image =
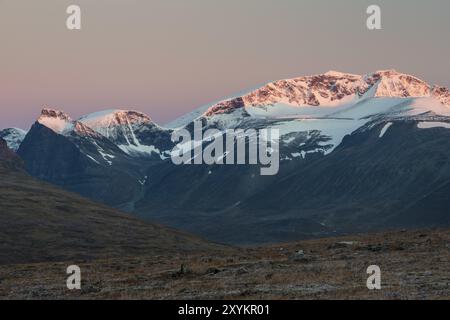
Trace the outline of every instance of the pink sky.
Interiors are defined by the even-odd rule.
[[[417,1],[413,0],[375,1],[381,5],[383,31],[368,31],[365,27],[365,10],[371,1],[351,1],[245,0],[212,1],[208,0],[155,0],[151,1],[125,0],[96,0],[58,1],[0,0],[0,105],[1,111],[0,128],[15,126],[27,129],[37,117],[42,106],[52,106],[66,111],[75,118],[83,114],[110,108],[133,108],[149,114],[156,122],[163,124],[204,104],[215,101],[266,81],[324,72],[330,69],[360,74],[382,69],[394,68],[402,72],[413,74],[433,84],[450,85],[450,42],[448,41],[450,2],[445,0]],[[83,30],[69,32],[65,27],[66,7],[75,2],[81,6]]]

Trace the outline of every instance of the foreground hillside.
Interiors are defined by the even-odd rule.
[[[200,239],[157,225],[142,222],[118,211],[87,200],[78,195],[72,194],[30,177],[21,168],[21,160],[5,146],[5,142],[0,139],[0,265],[7,264],[49,261],[83,260],[104,257],[120,257],[129,255],[146,254],[150,256],[219,248]]]
[[[218,254],[214,252],[188,255],[176,254],[171,257],[158,257],[139,256],[124,258],[106,259],[90,262],[80,262],[83,278],[81,291],[71,292],[65,288],[67,263],[28,264],[4,266],[0,268],[0,298],[41,299],[208,299],[450,299],[450,230],[422,230],[393,232],[370,235],[358,235],[307,241],[259,248],[236,249],[232,252]],[[381,290],[371,291],[366,288],[367,267],[374,264],[381,268]],[[303,249],[303,256],[297,253]]]

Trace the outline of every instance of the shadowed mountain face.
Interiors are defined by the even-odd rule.
[[[338,233],[356,232],[407,227],[450,226],[450,202],[449,198],[450,172],[450,130],[440,127],[425,129],[418,128],[417,120],[393,122],[381,139],[380,132],[386,126],[385,122],[371,123],[345,138],[341,145],[328,155],[295,160],[284,164],[279,174],[273,177],[260,177],[256,168],[242,166],[236,169],[225,166],[202,166],[161,168],[147,185],[147,192],[142,200],[137,203],[137,212],[144,217],[150,217],[163,223],[200,233],[207,238],[234,243],[272,242],[331,235]],[[188,184],[175,183],[180,180],[192,182]],[[164,194],[158,196],[158,189]]]
[[[85,199],[78,195],[64,191],[28,176],[20,166],[21,160],[11,151],[5,148],[4,141],[0,140],[0,264],[9,264],[50,261],[80,261],[100,258],[145,255],[150,256],[180,254],[184,252],[194,252],[222,248],[192,236],[153,224],[142,222],[118,211]]]
[[[129,211],[143,218],[192,232],[216,241],[245,244],[283,241],[353,232],[410,227],[449,226],[450,145],[450,94],[447,89],[430,85],[419,79],[390,69],[362,76],[335,72],[273,82],[251,92],[194,111],[171,124],[172,128],[184,128],[192,132],[195,120],[201,120],[205,129],[216,129],[223,133],[228,129],[277,129],[280,133],[280,170],[276,176],[260,176],[260,165],[174,165],[168,157],[173,144],[170,140],[171,130],[156,126],[148,116],[136,111],[110,110],[85,116],[76,121],[59,111],[45,109],[20,146],[18,154],[25,160],[27,171],[34,176],[109,205]],[[203,147],[212,141],[203,139]]]
[[[139,181],[144,175],[141,171],[140,160],[133,161],[119,148],[106,138],[98,134],[84,135],[73,133],[69,135],[62,135],[55,132],[40,123],[35,123],[19,148],[18,153],[25,161],[27,171],[34,176],[96,200],[116,207],[121,208],[132,202],[134,197],[140,194],[142,186]]]
[[[40,117],[32,127],[21,144],[17,152],[25,161],[27,171],[34,176],[100,202],[128,211],[134,210],[133,204],[141,196],[146,179],[146,169],[156,161],[160,161],[163,156],[163,148],[170,140],[170,134],[152,123],[140,113],[116,111],[101,115],[97,114],[83,117],[80,121],[72,120],[65,112],[49,109],[43,109]],[[147,140],[153,140],[153,145],[146,145]],[[87,123],[94,128],[89,127],[83,123]],[[104,131],[101,125],[105,125]]]

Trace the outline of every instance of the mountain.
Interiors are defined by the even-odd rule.
[[[163,164],[153,172],[143,197],[136,205],[136,211],[140,216],[155,219],[163,223],[199,233],[208,238],[233,243],[275,242],[350,232],[368,231],[396,227],[442,226],[450,224],[450,199],[444,195],[450,176],[448,169],[450,114],[449,94],[447,89],[429,85],[416,77],[390,70],[360,76],[336,72],[273,82],[246,94],[213,105],[199,117],[208,128],[226,129],[231,128],[275,128],[280,130],[281,138],[280,146],[281,162],[280,171],[275,177],[263,177],[256,166],[171,166]],[[192,129],[192,124],[187,124],[185,128]]]
[[[450,121],[444,122],[423,122],[412,119],[398,121],[370,123],[344,138],[343,142],[330,154],[314,161],[309,161],[289,172],[282,179],[275,182],[263,190],[255,193],[230,211],[229,215],[250,217],[263,215],[271,217],[273,225],[279,223],[278,231],[283,230],[287,234],[294,232],[322,232],[320,228],[305,230],[304,226],[281,225],[285,222],[298,220],[300,217],[309,221],[319,223],[324,228],[329,229],[324,234],[370,231],[409,227],[440,227],[450,225],[450,201],[448,197],[450,178],[449,146],[450,130]],[[272,230],[267,230],[268,234],[263,234],[262,230],[258,230],[260,241],[268,238]],[[424,123],[430,124],[428,129],[421,128]]]
[[[397,118],[415,116],[420,114],[431,113],[444,116],[450,116],[450,93],[446,88],[431,86],[416,77],[391,70],[384,70],[361,76],[332,71],[320,75],[308,76],[272,82],[242,95],[212,105],[195,119],[204,121],[205,129],[216,128],[221,130],[237,128],[273,128],[281,130],[282,160],[290,160],[296,157],[304,157],[308,154],[320,152],[327,154],[340,144],[343,138],[368,122],[374,117]],[[192,122],[184,125],[189,129],[193,127]]]
[[[319,75],[308,76],[272,82],[254,90],[209,106],[201,115],[193,119],[200,109],[191,114],[173,122],[180,124],[187,118],[192,119],[190,123],[185,123],[184,127],[192,130],[194,120],[202,120],[205,126],[204,130],[214,128],[221,130],[237,128],[275,128],[281,130],[282,160],[290,160],[296,157],[304,157],[308,154],[320,152],[329,153],[340,144],[343,138],[369,121],[371,117],[382,115],[386,117],[410,116],[428,112],[446,116],[450,115],[450,93],[446,88],[431,86],[416,77],[393,70],[385,70],[363,75],[356,75],[332,71]]]
[[[449,226],[450,199],[446,196],[450,178],[449,162],[450,94],[446,88],[430,85],[414,76],[391,70],[383,70],[364,75],[356,75],[332,71],[323,74],[271,82],[225,100],[200,108],[172,122],[173,129],[164,129],[153,123],[149,117],[137,111],[110,110],[85,116],[76,121],[58,111],[46,109],[27,135],[17,152],[25,161],[28,173],[103,203],[132,212],[140,217],[192,232],[216,241],[231,243],[254,243],[275,242],[345,233],[408,227]],[[194,120],[201,120],[205,129],[218,129],[221,135],[228,129],[278,129],[280,133],[280,170],[275,176],[261,176],[259,165],[174,165],[168,157],[172,144],[169,134],[183,127],[192,132]],[[205,147],[212,141],[205,138],[202,143]]]
[[[198,238],[158,225],[143,222],[111,208],[90,201],[78,195],[61,190],[49,184],[30,177],[20,165],[20,160],[15,153],[7,149],[4,140],[0,139],[0,240],[1,244],[0,255],[0,265],[9,264],[56,261],[66,261],[79,262],[93,259],[117,257],[122,259],[129,256],[140,255],[147,256],[170,255],[207,250],[221,249],[222,247],[208,243]]]
[[[123,151],[131,156],[144,157],[150,157],[155,156],[164,159],[170,156],[168,152],[174,147],[171,141],[171,130],[164,129],[155,124],[148,116],[140,112],[125,110],[106,110],[81,117],[79,121],[107,138],[119,147]]]
[[[204,115],[208,117],[224,114],[229,114],[241,108],[249,115],[266,118],[270,117],[306,115],[319,115],[323,109],[343,105],[354,104],[366,98],[393,97],[403,98],[412,97],[426,97],[430,96],[432,89],[429,85],[413,76],[400,73],[394,70],[385,70],[361,76],[331,71],[324,74],[277,81],[268,84],[245,95],[221,102],[209,108]],[[322,109],[307,108],[313,114],[305,113],[304,107],[318,107]]]
[[[13,151],[17,151],[25,136],[27,132],[21,129],[17,128],[8,128],[6,129],[0,130],[0,138],[3,138],[7,143],[9,148],[13,150]]]
[[[27,171],[33,176],[55,184],[100,202],[107,203],[116,207],[126,209],[135,197],[139,196],[142,188],[142,182],[146,175],[142,171],[142,163],[138,160],[133,159],[110,140],[79,121],[73,120],[64,112],[47,108],[42,110],[41,116],[31,128],[17,152],[25,162]]]

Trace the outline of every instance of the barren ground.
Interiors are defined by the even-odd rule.
[[[450,230],[423,230],[419,231],[404,231],[313,240],[258,248],[239,248],[229,251],[201,254],[162,256],[143,256],[86,261],[72,261],[61,263],[6,265],[0,266],[0,299],[197,299],[450,299]],[[82,273],[82,291],[69,291],[66,287],[66,267],[72,264],[80,265]],[[366,286],[367,275],[366,270],[369,265],[379,265],[382,273],[382,290],[369,291]],[[300,250],[304,250],[304,256],[295,255]]]

